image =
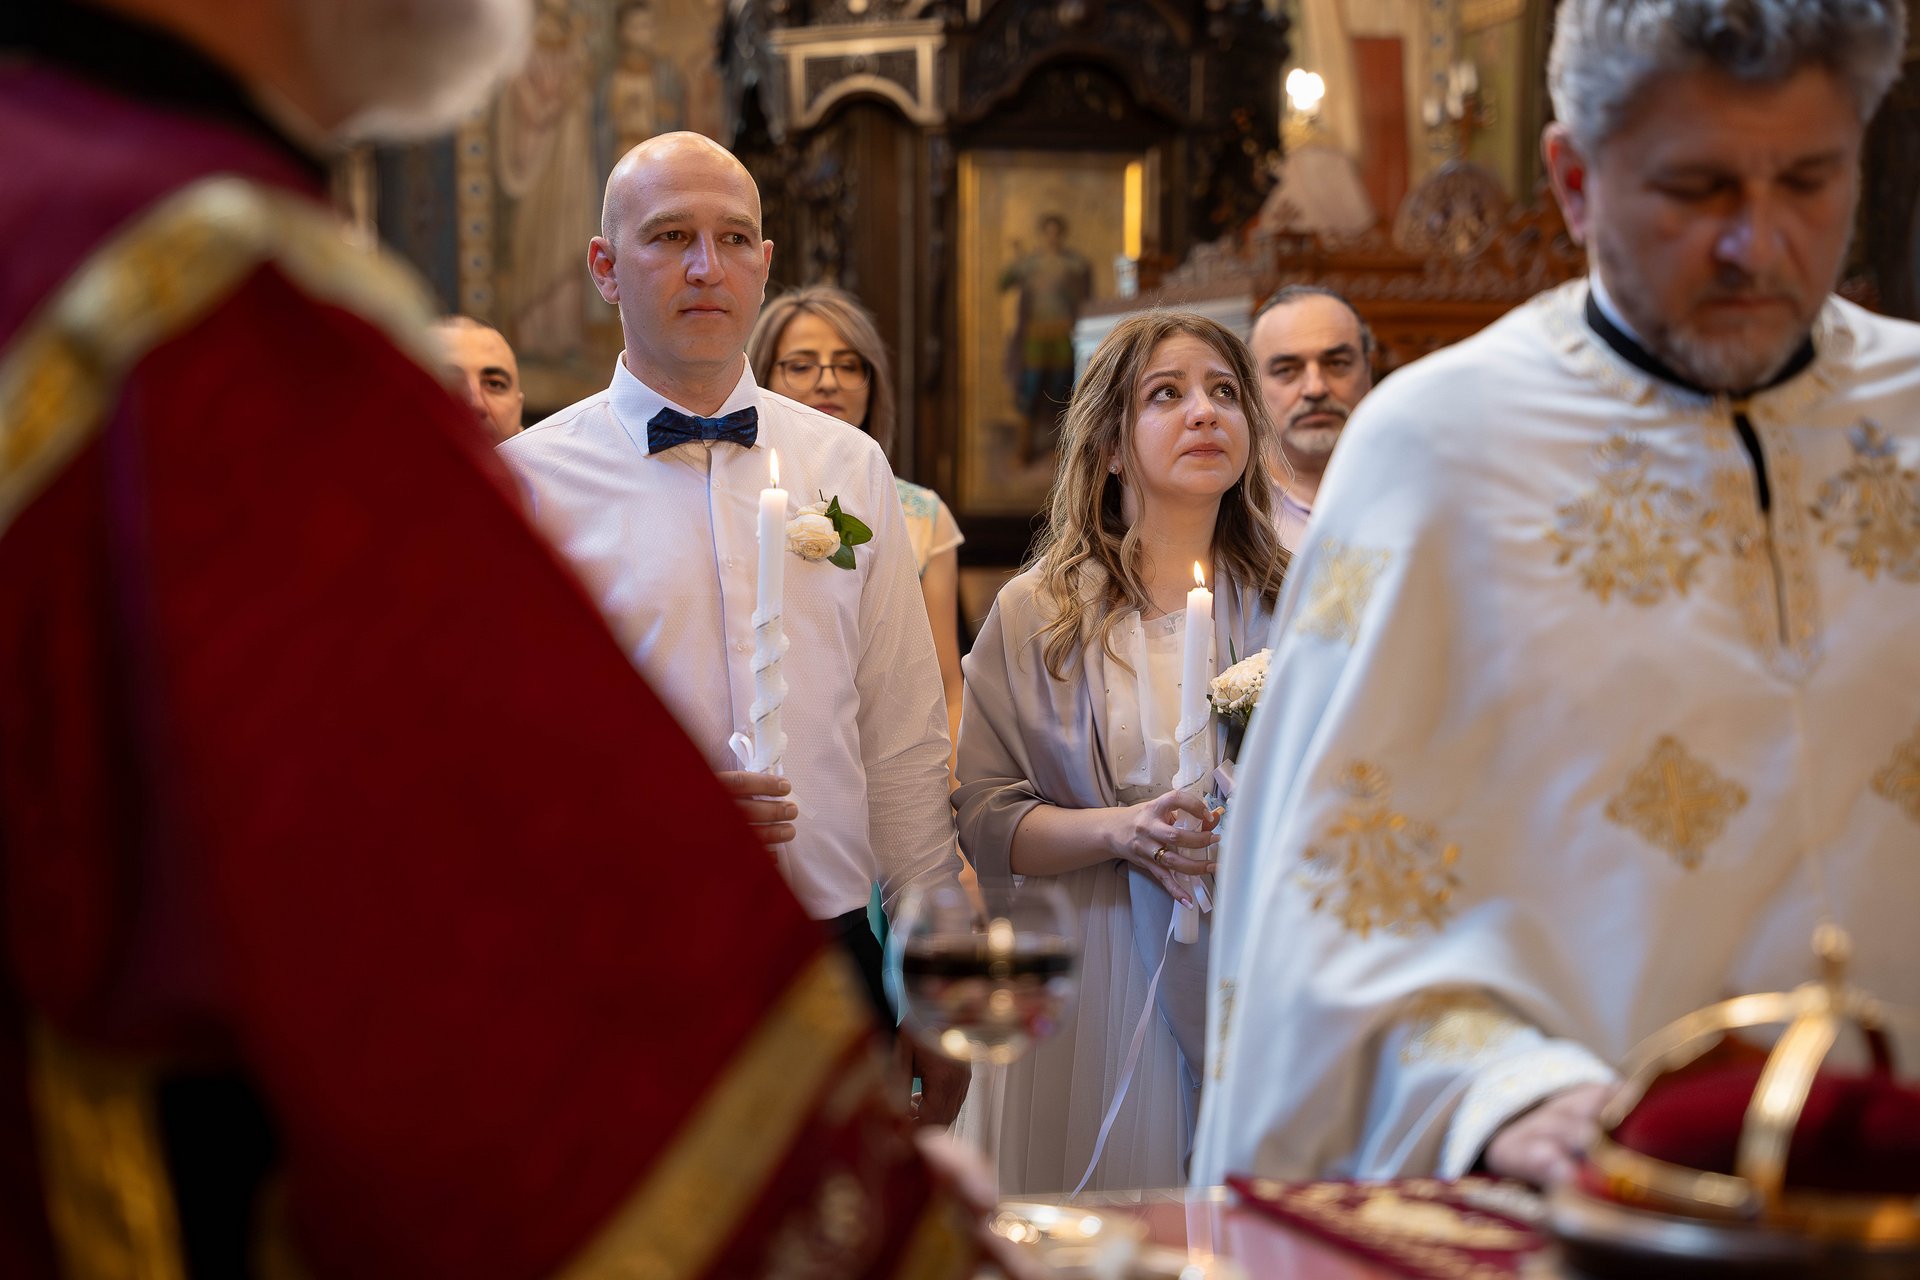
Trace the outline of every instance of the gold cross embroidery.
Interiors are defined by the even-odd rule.
[[[1350,646],[1357,641],[1361,617],[1378,578],[1390,560],[1390,551],[1348,546],[1328,538],[1321,543],[1321,554],[1295,629],[1296,633],[1343,641]]]
[[[1434,988],[1417,996],[1402,1016],[1413,1031],[1400,1053],[1400,1061],[1407,1066],[1422,1062],[1471,1063],[1508,1040],[1523,1025],[1479,992],[1457,988]]]
[[[1920,822],[1920,728],[1911,737],[1897,747],[1891,760],[1872,778],[1872,789],[1884,798],[1900,807],[1913,821]]]
[[[1616,595],[1643,608],[1661,604],[1672,594],[1685,597],[1696,578],[1703,558],[1718,549],[1710,533],[1720,515],[1688,492],[1651,477],[1655,453],[1645,441],[1618,430],[1594,450],[1596,486],[1559,506],[1547,537],[1558,565],[1574,565],[1582,585],[1605,605]]]
[[[1690,870],[1699,865],[1709,844],[1722,833],[1729,818],[1745,806],[1748,796],[1744,787],[1720,776],[1708,764],[1689,754],[1674,737],[1662,735],[1645,761],[1630,775],[1623,790],[1608,801],[1604,815],[1611,821],[1635,831],[1649,842],[1671,854],[1682,867]]]
[[[1874,422],[1865,421],[1849,434],[1855,461],[1822,486],[1811,514],[1821,525],[1821,543],[1837,545],[1847,556],[1848,565],[1872,581],[1884,570],[1892,579],[1907,583],[1920,582],[1920,473],[1902,466],[1895,445]]]
[[[1454,869],[1460,855],[1459,845],[1444,841],[1436,827],[1390,808],[1391,782],[1383,769],[1365,762],[1355,762],[1342,771],[1335,785],[1349,800],[1337,818],[1324,828],[1321,839],[1303,849],[1303,886],[1312,892],[1311,909],[1332,913],[1346,930],[1366,939],[1375,928],[1409,936],[1424,930],[1439,931],[1451,916],[1450,900],[1459,883]]]

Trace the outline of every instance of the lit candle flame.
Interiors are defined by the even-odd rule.
[[[1202,567],[1200,562],[1196,561],[1193,565],[1193,574],[1196,586],[1204,588],[1206,584]]]
[[[769,458],[770,478],[769,487],[779,488],[779,471],[777,450],[769,448]]]

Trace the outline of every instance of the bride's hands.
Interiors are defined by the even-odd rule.
[[[1201,799],[1180,790],[1171,790],[1149,801],[1113,810],[1115,817],[1110,843],[1113,854],[1151,874],[1177,901],[1192,906],[1192,898],[1173,873],[1195,876],[1212,874],[1215,869],[1212,852],[1220,837],[1214,831],[1218,814],[1208,810]],[[1200,823],[1197,829],[1183,829],[1173,825],[1177,816],[1184,811]]]

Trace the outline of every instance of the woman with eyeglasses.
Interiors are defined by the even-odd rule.
[[[889,363],[873,318],[858,301],[837,288],[817,284],[782,295],[766,305],[748,342],[747,353],[756,380],[762,386],[847,422],[871,435],[890,457],[895,424],[894,397]],[[946,699],[950,737],[957,737],[962,682],[958,640],[957,549],[963,538],[950,511],[934,490],[895,478],[920,570],[921,584],[936,647]]]
[[[747,354],[755,379],[761,386],[840,419],[869,434],[890,457],[895,423],[893,390],[888,358],[871,315],[853,297],[831,286],[812,286],[784,294],[766,305],[748,341]],[[895,478],[918,566],[945,692],[950,739],[957,735],[961,695],[961,671],[958,647],[957,549],[963,538],[951,513],[933,490]],[[951,1124],[968,1089],[969,1075],[966,1067],[913,1051],[904,1036],[900,1043],[913,1060],[908,1070],[922,1080],[922,1093],[915,1096],[914,1115],[923,1124]],[[877,933],[884,937],[884,916],[876,907],[869,912]]]

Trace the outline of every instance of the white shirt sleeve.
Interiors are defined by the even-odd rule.
[[[855,677],[860,746],[867,777],[870,841],[886,909],[891,915],[899,895],[909,884],[956,880],[960,868],[949,801],[949,741],[944,693],[907,527],[885,459],[876,449],[871,454],[868,492],[875,496],[870,513],[862,512],[873,528],[872,560],[860,602],[860,628],[863,644]]]

